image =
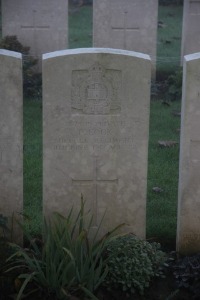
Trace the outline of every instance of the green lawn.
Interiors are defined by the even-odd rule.
[[[174,71],[174,69],[180,66],[181,44],[182,25],[182,21],[183,7],[181,6],[159,6],[158,19],[161,27],[158,28],[157,47],[157,78],[164,78]]]
[[[177,199],[178,177],[178,168],[179,146],[178,144],[171,147],[161,147],[158,145],[158,141],[166,141],[171,140],[179,142],[179,132],[176,130],[180,128],[180,118],[173,115],[172,112],[175,110],[179,110],[180,105],[180,101],[173,102],[170,107],[164,105],[159,101],[151,101],[150,127],[149,150],[148,177],[147,208],[147,237],[155,237],[167,244],[175,241],[176,223]],[[152,188],[157,187],[162,188],[162,192],[154,192]]]
[[[147,237],[160,240],[165,245],[174,243],[176,232],[177,189],[178,185],[178,162],[179,146],[160,148],[158,145],[158,140],[172,140],[179,141],[179,135],[176,130],[180,125],[180,118],[173,116],[171,112],[180,109],[180,101],[171,102],[169,106],[163,105],[161,101],[167,97],[164,93],[156,99],[152,99],[151,104],[150,129],[149,154],[148,181],[147,208]],[[30,217],[27,220],[27,225],[32,233],[39,234],[40,232],[42,216],[42,133],[42,105],[40,101],[25,99],[24,104],[24,189],[25,214]],[[182,6],[166,6],[159,9],[159,20],[163,22],[163,27],[158,29],[158,70],[160,78],[165,78],[167,74],[172,73],[179,68],[180,55],[181,27]],[[71,9],[69,17],[69,44],[70,48],[91,47],[92,43],[92,8],[87,6],[79,9]],[[157,186],[164,190],[160,193],[153,192],[152,188]]]

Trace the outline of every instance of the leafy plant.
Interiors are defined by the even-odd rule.
[[[108,272],[106,264],[106,260],[103,259],[102,255],[111,239],[113,233],[117,228],[112,231],[99,240],[97,238],[101,224],[100,224],[94,237],[89,240],[89,234],[92,227],[92,223],[93,219],[89,212],[85,213],[84,208],[85,204],[82,198],[80,212],[74,217],[73,207],[66,218],[55,212],[50,222],[45,221],[43,230],[44,240],[38,244],[38,241],[30,239],[31,245],[30,249],[23,249],[19,247],[16,253],[10,257],[11,266],[8,271],[16,269],[22,271],[18,277],[21,282],[21,287],[17,296],[17,300],[27,296],[31,293],[39,292],[43,297],[54,296],[58,299],[69,299],[73,296],[80,297],[83,299],[84,295],[92,299],[97,299],[94,295],[94,293],[105,278]]]
[[[1,40],[0,44],[0,48],[1,48],[22,53],[23,57],[23,79],[24,95],[28,97],[33,96],[31,97],[36,97],[40,98],[41,96],[41,87],[42,83],[41,74],[36,72],[36,67],[38,60],[29,55],[30,47],[24,46],[19,42],[16,36],[6,36]]]
[[[0,238],[5,238],[6,236],[6,232],[10,231],[9,230],[8,225],[8,218],[4,216],[1,214],[0,215],[0,225],[1,231]]]
[[[178,261],[174,268],[174,275],[176,279],[177,286],[180,290],[180,288],[184,288],[190,291],[193,295],[192,299],[199,299],[200,291],[200,254],[197,254],[193,256],[187,256],[183,258]]]
[[[182,72],[182,68],[178,70],[174,73],[175,74],[170,75],[167,80],[168,90],[168,94],[171,100],[179,100],[181,99],[182,91],[182,77],[183,73]]]
[[[13,247],[10,246],[10,242],[12,238],[12,236],[13,228],[8,226],[8,218],[2,214],[0,214],[0,265],[0,299],[8,299],[8,293],[9,293],[14,290],[13,280],[15,275],[17,274],[13,275],[13,273],[5,274],[6,266],[6,261],[13,252]],[[12,217],[12,222],[13,224],[14,215]]]
[[[107,248],[108,261],[108,265],[109,271],[104,283],[108,289],[113,288],[121,290],[125,292],[127,296],[136,292],[143,294],[145,288],[149,286],[150,280],[155,276],[163,276],[162,268],[161,267],[165,260],[165,254],[160,249],[160,245],[156,243],[150,243],[146,241],[142,240],[137,237],[133,235],[129,234],[130,235],[121,236],[110,242]]]

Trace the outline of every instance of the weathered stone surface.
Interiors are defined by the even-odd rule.
[[[155,70],[157,39],[157,26],[158,4],[158,0],[93,0],[93,43],[94,47],[109,47],[113,48],[137,51],[150,55],[153,63],[153,67]]]
[[[82,192],[87,204],[94,214],[93,226],[97,226],[106,210],[102,234],[124,221],[127,225],[123,230],[133,232],[141,237],[145,237],[146,202],[147,158],[149,118],[150,82],[151,66],[149,56],[134,52],[109,49],[95,48],[93,49],[80,49],[55,52],[43,56],[43,118],[44,122],[43,133],[43,149],[44,153],[43,170],[43,186],[44,212],[47,217],[54,211],[59,211],[65,215],[73,203],[75,208],[79,207]]]
[[[16,35],[21,43],[25,46],[31,47],[30,54],[41,59],[41,54],[58,50],[66,49],[68,44],[68,0],[19,0],[15,1],[11,0],[2,0],[2,32],[3,36],[10,35]]]
[[[22,127],[23,129],[22,110],[22,61],[21,54],[15,52],[4,50],[0,50],[0,69],[1,67],[0,83],[0,160],[0,214],[9,218],[10,224],[13,212],[19,220],[20,216],[17,214],[22,212],[23,208],[23,160],[22,153],[23,144],[22,140],[23,136]],[[22,241],[22,233],[16,223],[13,229],[13,235],[16,242],[21,243]]]
[[[185,56],[184,63],[184,76],[183,89],[182,112],[181,139],[180,148],[180,160],[179,185],[178,221],[177,240],[177,250],[184,254],[190,254],[200,251],[200,186],[199,182],[200,174],[200,101],[200,53],[196,54]]]
[[[184,55],[195,53],[200,51],[200,0],[185,0],[184,3],[183,23],[182,32],[182,60]]]

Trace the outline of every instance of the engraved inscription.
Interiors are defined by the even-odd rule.
[[[72,113],[99,115],[112,114],[116,114],[120,112],[121,106],[121,83],[122,79],[121,71],[117,70],[106,70],[104,67],[97,63],[96,63],[88,70],[76,70],[72,71],[72,82],[71,101]]]
[[[136,134],[141,126],[142,122],[139,118],[134,118],[125,121],[117,120],[109,121],[105,119],[99,120],[93,121],[95,120],[81,120],[66,121],[65,126],[66,130],[65,134],[58,137],[52,140],[52,147],[57,151],[80,151],[87,152],[91,150],[92,153],[102,151],[104,152],[123,149],[130,149],[134,150],[137,143],[136,140]],[[132,122],[134,122],[135,128],[131,129]]]
[[[195,230],[194,232],[190,232],[183,234],[182,241],[181,240],[182,244],[182,251],[184,251],[184,249],[187,251],[189,247],[191,250],[191,247],[197,251],[199,251],[196,249],[199,249],[200,241],[200,234],[196,233],[195,234]]]
[[[111,184],[115,184],[115,186],[118,182],[118,180],[116,176],[111,179],[107,179],[99,178],[98,174],[99,172],[100,164],[99,166],[99,161],[97,156],[94,156],[93,167],[93,174],[92,178],[82,179],[72,179],[72,184],[75,185],[92,185],[94,189],[94,196],[93,209],[94,221],[94,225],[98,226],[97,225],[97,221],[98,201],[98,185],[101,183]]]

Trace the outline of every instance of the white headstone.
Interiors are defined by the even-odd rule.
[[[185,56],[184,63],[184,72],[183,89],[181,131],[180,156],[179,185],[178,221],[177,240],[177,250],[183,254],[190,254],[200,252],[200,171],[200,83],[200,53],[196,54]]]
[[[182,31],[182,60],[184,56],[185,55],[195,53],[200,51],[200,0],[184,0],[183,24]]]
[[[1,70],[0,75],[0,127],[0,214],[8,218],[8,226],[11,230],[11,221],[13,217],[20,219],[20,214],[23,210],[23,133],[22,128],[23,130],[22,89],[22,59],[21,54],[15,52],[4,50],[0,50],[0,68]],[[13,233],[14,240],[20,244],[22,241],[22,233],[18,225],[14,222]]]
[[[93,0],[93,43],[94,47],[108,47],[135,51],[144,53],[150,55],[153,63],[154,72],[155,70],[157,41],[157,26],[158,4],[158,0]]]
[[[82,192],[88,206],[92,210],[94,217],[94,228],[98,225],[106,210],[106,215],[101,233],[105,233],[124,221],[127,225],[123,230],[133,232],[141,237],[145,238],[146,200],[147,164],[149,117],[150,87],[151,64],[149,56],[133,52],[120,50],[96,48],[97,49],[80,49],[54,52],[43,56],[43,140],[44,159],[43,164],[43,182],[44,214],[48,217],[54,210],[66,214],[74,203],[78,208]]]
[[[2,36],[12,35],[16,35],[21,43],[25,46],[30,46],[30,54],[41,59],[41,54],[58,50],[66,49],[68,44],[68,0],[15,0],[17,1],[9,0],[2,0]]]

